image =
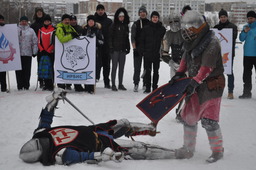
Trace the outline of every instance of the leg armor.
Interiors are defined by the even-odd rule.
[[[175,159],[175,154],[174,150],[169,149],[165,148],[155,145],[148,144],[141,142],[128,140],[124,140],[118,139],[119,140],[114,140],[122,147],[124,147],[128,149],[128,152],[125,153],[125,159],[140,160],[147,160],[166,159]]]
[[[184,143],[183,147],[180,148],[175,150],[175,157],[178,159],[183,159],[188,158],[186,159],[192,158],[195,150],[196,141],[197,131],[197,125],[193,126],[190,126],[184,123]]]
[[[120,119],[122,120],[117,120],[117,124],[111,128],[114,130],[114,134],[113,137],[116,138],[120,137],[124,135],[128,137],[131,136],[142,135],[146,135],[155,136],[156,134],[156,129],[154,125],[152,124],[146,124],[134,122],[130,122],[126,119]]]
[[[218,122],[210,119],[206,119],[204,118],[201,120],[202,124],[202,125],[206,130],[208,137],[209,142],[212,152],[212,154],[206,161],[210,163],[215,162],[223,157],[224,150],[223,146],[223,142],[221,130],[219,125]]]

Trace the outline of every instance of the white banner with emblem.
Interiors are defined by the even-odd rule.
[[[231,70],[232,64],[232,53],[233,35],[233,30],[229,28],[227,28],[220,30],[216,29],[212,29],[215,33],[216,37],[219,39],[221,46],[221,50],[222,58],[224,69],[224,73],[229,75],[232,74],[232,68]]]
[[[7,24],[3,26],[0,26],[0,72],[6,71],[17,70],[21,70],[21,66],[20,51],[18,36],[17,25],[15,24]]]
[[[81,36],[78,38],[70,41],[66,43],[61,43],[56,36],[55,39],[55,62],[54,66],[55,74],[55,83],[62,84],[88,84],[95,85],[95,79],[96,47],[95,38],[90,38],[85,36]]]

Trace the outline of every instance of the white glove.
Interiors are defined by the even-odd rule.
[[[46,101],[49,102],[50,102],[55,99],[63,99],[63,97],[65,97],[67,92],[63,89],[59,88],[55,88],[52,94],[46,97]]]
[[[96,152],[94,154],[94,159],[96,159],[98,161],[109,161],[111,160],[115,162],[121,162],[124,158],[124,156],[122,152],[115,152],[110,148],[109,147],[105,149],[102,153]]]

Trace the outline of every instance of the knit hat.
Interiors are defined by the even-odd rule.
[[[51,19],[50,15],[46,14],[44,18],[43,17],[43,21],[48,21],[46,20],[51,21]]]
[[[39,11],[44,12],[44,11],[42,7],[36,7],[35,9],[35,13],[37,13]]]
[[[153,11],[151,14],[151,15],[150,19],[151,18],[154,16],[158,16],[159,19],[160,17],[160,16],[158,12],[157,11]]]
[[[91,15],[87,16],[87,24],[89,20],[91,20],[95,21],[95,19],[94,15]]]
[[[146,7],[142,6],[139,8],[138,14],[139,13],[143,12],[147,13]]]
[[[4,16],[0,14],[0,19],[3,20],[4,20]]]
[[[71,20],[77,20],[77,17],[75,15],[71,15]]]
[[[250,17],[256,18],[256,13],[253,11],[249,11],[247,14],[247,18]]]
[[[219,14],[219,18],[224,15],[224,16],[228,17],[228,14],[226,10],[222,9],[220,10],[218,16]]]
[[[20,19],[20,21],[26,20],[27,21],[28,21],[28,17],[24,16],[23,15]]]
[[[71,16],[67,14],[64,14],[61,19],[62,21],[67,18],[70,19],[71,19]]]
[[[105,10],[105,8],[102,4],[98,4],[96,8],[96,10],[100,10],[101,9]]]

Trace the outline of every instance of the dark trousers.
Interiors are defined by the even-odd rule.
[[[25,89],[29,89],[30,85],[31,68],[32,58],[31,56],[21,56],[21,62],[22,70],[20,70],[16,71],[16,76],[17,86],[18,90],[20,90],[24,88]]]
[[[233,74],[227,75],[228,79],[228,93],[233,93],[234,87],[234,80],[233,67],[234,57],[232,57],[231,72]]]
[[[138,54],[134,54],[134,70],[133,79],[133,83],[136,85],[138,85],[140,81],[141,68],[143,56],[142,56]],[[144,81],[143,84],[145,84]]]
[[[124,52],[114,51],[112,55],[112,68],[111,77],[112,85],[115,85],[116,74],[117,68],[117,66],[119,70],[118,71],[119,85],[122,85],[123,83],[123,79],[124,69],[126,58],[126,53]]]
[[[7,86],[6,81],[6,72],[0,72],[0,81],[1,87],[1,91],[6,91]]]
[[[256,56],[252,57],[250,57],[244,56],[243,65],[244,66],[243,75],[244,88],[243,93],[246,94],[251,94],[252,86],[252,73],[253,65],[256,72]]]
[[[149,90],[150,90],[151,86],[151,77],[152,65],[153,67],[153,80],[152,87],[154,91],[158,86],[159,74],[160,63],[160,59],[158,60],[150,60],[146,59],[146,55],[144,61],[145,63],[145,67],[146,73],[144,78],[146,86],[146,89]]]
[[[109,85],[110,83],[109,74],[110,76],[110,54],[107,52],[103,52],[101,56],[102,65],[103,71],[103,77],[104,83],[105,85]]]

